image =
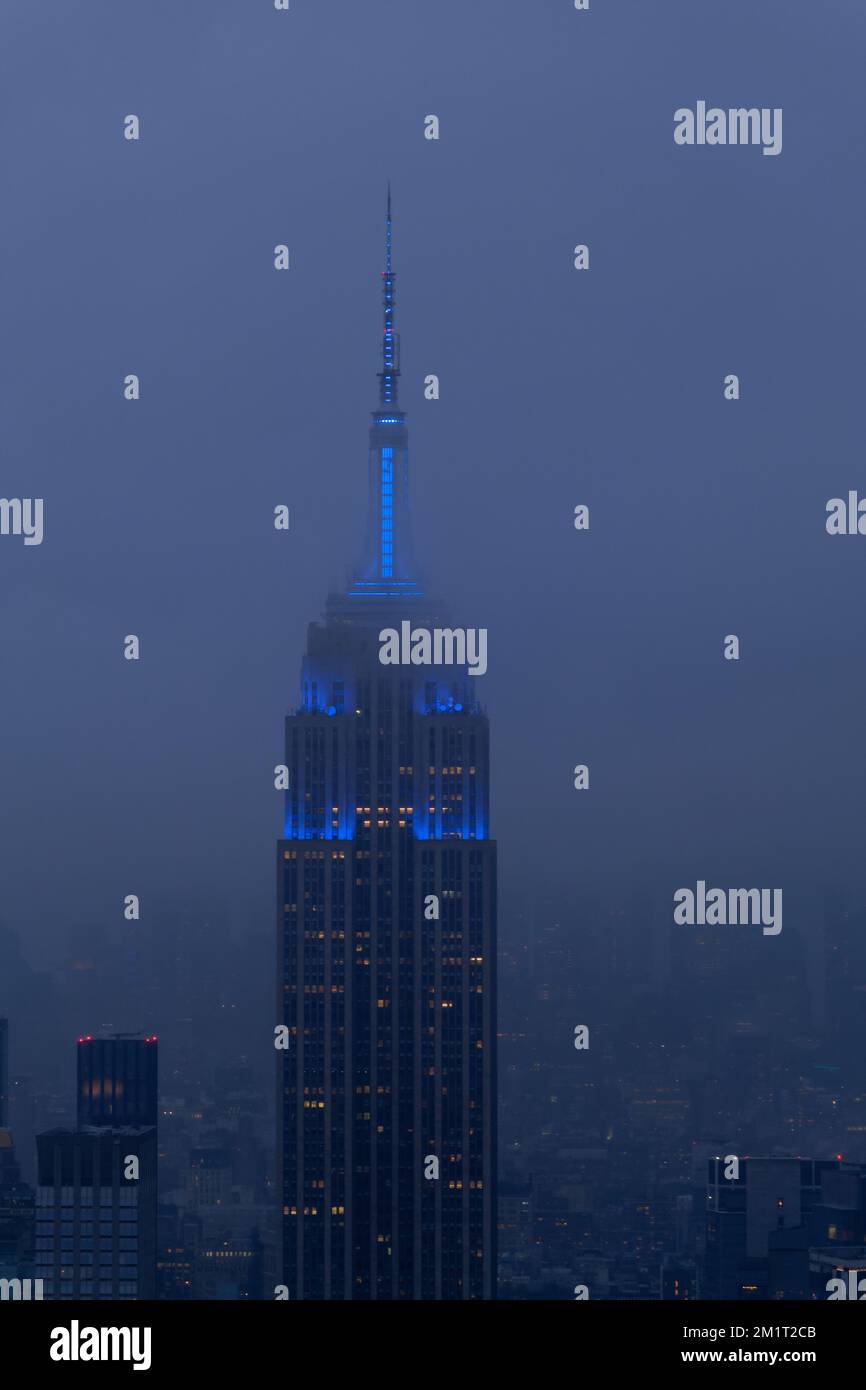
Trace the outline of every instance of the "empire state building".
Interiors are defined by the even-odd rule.
[[[278,1021],[288,1030],[288,1048],[278,1052],[278,1166],[281,1276],[291,1299],[474,1299],[495,1297],[496,1079],[496,844],[489,837],[489,727],[466,669],[380,663],[380,631],[446,621],[441,606],[426,596],[415,571],[410,536],[408,430],[398,399],[400,371],[389,193],[383,286],[384,318],[379,394],[369,433],[369,517],[363,561],[347,591],[328,598],[323,621],[310,624],[302,669],[300,707],[285,719],[285,762],[289,771],[284,836],[278,843]]]

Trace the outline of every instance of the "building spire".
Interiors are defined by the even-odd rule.
[[[391,186],[389,181],[387,196],[385,257],[385,267],[382,273],[383,283],[384,323],[382,355],[382,370],[379,374],[380,388],[380,406],[384,408],[395,408],[398,401],[398,383],[400,374],[399,357],[399,335],[394,331],[395,308],[396,303],[395,286],[396,276],[393,270],[392,217]]]
[[[363,560],[347,592],[349,601],[366,598],[377,601],[407,600],[424,596],[415,578],[409,509],[408,435],[405,414],[398,405],[399,361],[399,337],[394,328],[396,298],[392,235],[392,198],[390,184],[387,188],[384,267],[382,271],[384,315],[379,407],[372,412],[369,442],[369,514]]]

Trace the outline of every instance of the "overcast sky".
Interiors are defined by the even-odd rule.
[[[836,1],[595,0],[585,15],[565,0],[294,0],[286,15],[264,0],[90,0],[55,7],[5,0],[0,28],[0,405],[3,496],[44,498],[44,544],[0,536],[0,918],[18,931],[33,963],[49,961],[70,924],[99,920],[123,930],[122,897],[138,892],[144,913],[221,900],[235,920],[271,922],[283,714],[295,704],[306,627],[356,558],[365,526],[368,412],[375,407],[385,182],[393,181],[398,302],[417,548],[457,622],[489,628],[489,673],[481,683],[493,733],[493,819],[505,892],[547,879],[619,897],[634,887],[669,897],[700,877],[724,886],[784,887],[786,923],[809,926],[826,887],[863,888],[864,537],[827,537],[826,500],[866,486],[863,433],[864,7]],[[673,112],[696,103],[784,108],[784,149],[676,147]],[[291,506],[291,532],[272,530],[276,504]],[[572,790],[574,764],[590,765],[590,791]],[[122,399],[126,373],[141,376],[141,401]],[[141,637],[141,662],[122,660],[127,633]],[[273,270],[273,247],[290,245],[290,272]],[[590,245],[590,272],[573,270],[576,243]],[[441,400],[423,400],[426,374],[441,376]],[[723,378],[740,375],[741,400],[723,400]],[[140,142],[122,139],[127,114],[141,117]],[[590,531],[573,530],[576,504],[590,505]],[[740,636],[739,663],[722,658],[727,633]],[[424,116],[440,117],[441,140],[424,140]]]

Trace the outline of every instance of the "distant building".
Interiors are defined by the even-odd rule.
[[[839,1161],[792,1158],[741,1158],[737,1178],[725,1178],[726,1162],[724,1157],[709,1159],[706,1228],[706,1298],[729,1300],[747,1300],[785,1297],[784,1286],[793,1279],[799,1288],[797,1252],[808,1249],[808,1230],[812,1216],[822,1199],[822,1179],[840,1169]],[[771,1286],[771,1250],[774,1254],[773,1267],[783,1281],[780,1287]]]
[[[190,1150],[187,1186],[187,1207],[191,1212],[201,1207],[217,1206],[228,1202],[233,1183],[231,1151],[227,1147],[201,1146]]]
[[[695,1301],[699,1296],[699,1280],[695,1261],[673,1254],[665,1254],[662,1259],[660,1274],[660,1285],[659,1296],[663,1301]]]
[[[22,1179],[10,1130],[0,1128],[0,1279],[27,1279],[33,1276],[34,1234],[34,1192]]]
[[[8,1020],[0,1017],[0,1128],[4,1128],[9,1124],[8,1105]]]
[[[191,1229],[195,1227],[195,1218],[186,1213],[184,1209],[173,1203],[160,1203],[158,1208],[157,1297],[164,1300],[181,1301],[193,1298],[194,1271],[193,1256],[194,1242],[190,1238]]]

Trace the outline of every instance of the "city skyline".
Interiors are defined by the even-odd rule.
[[[5,0],[4,314],[0,340],[0,1299],[87,1300],[93,1320],[150,1321],[194,1327],[193,1305],[287,1301],[287,1307],[236,1312],[285,1336],[297,1301],[490,1300],[591,1302],[580,1325],[610,1350],[614,1325],[669,1326],[725,1321],[727,1303],[769,1306],[726,1324],[810,1325],[818,1304],[866,1295],[866,873],[859,719],[866,695],[861,594],[866,500],[861,438],[866,7],[851,0],[734,0],[717,7],[635,0],[442,0],[432,9],[391,0],[198,0],[50,7]]]

